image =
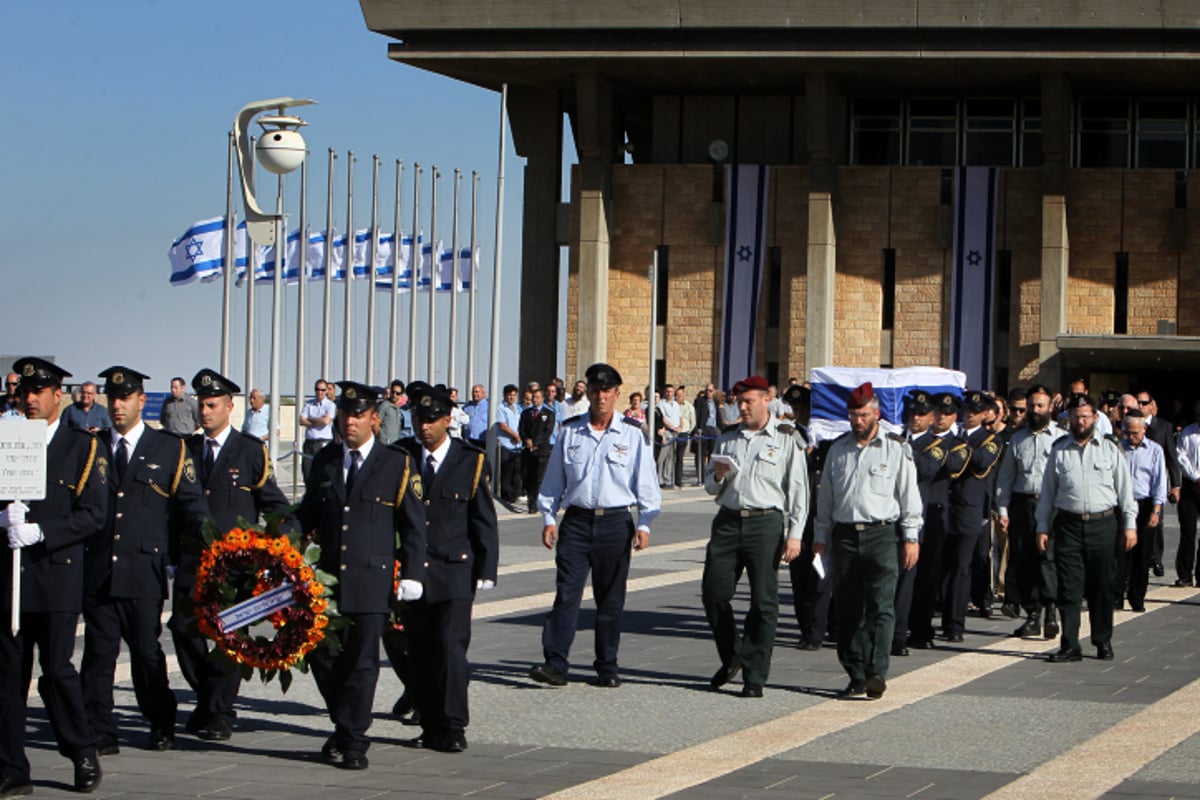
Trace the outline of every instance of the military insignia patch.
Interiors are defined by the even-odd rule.
[[[428,407],[432,405],[432,398],[428,395],[423,395],[420,399],[420,405],[423,407]]]
[[[353,400],[357,398],[357,394],[356,390],[352,387],[347,387],[344,392],[346,399]]]
[[[122,372],[114,372],[110,378],[111,382],[115,385],[119,385],[124,384],[125,378]]]
[[[201,379],[201,385],[208,386],[212,385],[212,378],[209,374],[204,374]]]
[[[420,475],[412,474],[410,481],[410,486],[411,490],[418,499],[423,499],[423,484]]]
[[[990,454],[996,454],[999,450],[999,446],[993,441],[988,441],[983,447],[984,450]]]
[[[193,483],[197,481],[197,475],[194,462],[189,458],[184,460],[183,475],[188,482]]]
[[[929,453],[936,459],[940,461],[945,460],[945,453],[943,449],[935,446],[936,447],[930,448]]]
[[[22,373],[24,377],[31,377],[34,375],[35,369],[32,364],[26,364],[23,369]]]
[[[97,473],[99,482],[103,486],[107,484],[107,468],[108,464],[107,460],[102,457],[99,457],[96,462]]]

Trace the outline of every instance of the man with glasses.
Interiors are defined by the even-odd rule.
[[[109,429],[111,425],[105,408],[96,404],[97,387],[94,382],[89,381],[82,384],[80,391],[80,400],[64,410],[62,417],[64,423],[71,428],[96,433]]]
[[[1145,437],[1160,446],[1164,453],[1168,477],[1167,502],[1178,505],[1182,478],[1177,454],[1175,448],[1174,424],[1159,416],[1157,402],[1148,391],[1139,391],[1137,395],[1137,405],[1145,420]],[[1154,527],[1149,557],[1149,562],[1156,576],[1162,577],[1165,572],[1162,560],[1164,549],[1162,514]]]
[[[302,461],[302,473],[306,482],[311,466],[311,458],[333,440],[333,421],[336,416],[336,405],[328,398],[329,386],[325,380],[319,378],[314,385],[315,398],[306,403],[301,412],[300,423],[305,429],[305,437],[302,450],[305,457]]]
[[[19,380],[19,376],[15,373],[9,373],[6,380],[6,393],[4,397],[0,399],[0,419],[14,417],[22,417],[23,413],[18,392]]]
[[[1023,387],[1018,386],[1013,388],[1008,395],[1008,401],[1009,411],[1006,429],[1014,433],[1027,423],[1028,401],[1027,390]]]

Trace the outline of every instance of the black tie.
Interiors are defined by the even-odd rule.
[[[427,488],[432,482],[436,473],[435,467],[436,463],[435,457],[431,454],[426,457],[424,475],[422,476]]]
[[[117,442],[117,450],[114,461],[114,466],[118,483],[122,480],[129,462],[127,447],[127,440],[123,437]]]
[[[205,449],[204,466],[206,479],[213,474],[215,463],[215,458],[216,442],[212,439],[205,439]]]
[[[358,450],[350,450],[351,462],[346,475],[346,489],[349,491],[359,470],[359,462],[361,455]]]

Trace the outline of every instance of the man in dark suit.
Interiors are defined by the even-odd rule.
[[[321,548],[320,569],[338,577],[335,593],[339,613],[352,624],[341,631],[341,651],[318,646],[307,658],[336,730],[321,749],[325,759],[348,769],[367,769],[367,737],[379,668],[379,645],[392,604],[394,565],[398,559],[401,565],[399,593],[402,600],[413,601],[422,597],[426,566],[423,494],[420,473],[404,450],[383,446],[372,433],[379,423],[377,405],[384,390],[345,380],[337,385],[343,390],[337,402],[337,425],[342,437],[340,444],[324,448],[314,458],[298,513],[303,532],[311,532]]]
[[[110,438],[113,473],[106,526],[86,543],[84,565],[84,617],[86,621],[82,676],[89,719],[97,734],[100,756],[119,753],[116,724],[113,717],[113,687],[115,667],[122,639],[129,648],[133,682],[139,709],[150,724],[149,749],[163,751],[173,747],[176,699],[168,684],[166,660],[160,644],[162,608],[168,593],[168,564],[180,536],[197,537],[207,511],[196,469],[181,438],[146,426],[141,417],[145,403],[144,374],[119,365],[103,371],[110,418],[113,423]]]
[[[257,437],[234,430],[229,421],[233,406],[232,395],[241,390],[236,384],[210,369],[202,369],[191,381],[199,407],[202,433],[187,438],[188,453],[197,466],[210,517],[223,534],[238,526],[240,519],[255,525],[263,514],[285,514],[290,504],[275,482],[266,445]],[[173,588],[173,611],[169,626],[181,671],[198,698],[185,728],[208,741],[222,741],[231,738],[234,704],[242,676],[232,661],[209,659],[210,643],[193,628],[194,615],[191,600],[197,572],[199,541],[182,542],[174,562],[178,565]],[[285,521],[285,530],[295,529],[294,520]]]
[[[476,590],[493,588],[497,578],[499,540],[496,515],[490,489],[490,466],[482,449],[448,435],[453,404],[448,393],[436,387],[410,386],[416,438],[402,444],[421,467],[425,497],[427,569],[422,599],[406,604],[409,636],[410,677],[416,685],[408,688],[416,701],[423,734],[410,744],[446,752],[460,752],[467,748],[469,666],[467,652],[471,636],[471,608]]]
[[[715,387],[712,383],[708,383],[695,399],[694,406],[698,436],[695,445],[695,453],[697,472],[697,482],[701,485],[704,470],[707,466],[715,442],[720,433],[719,411],[715,401]]]
[[[1149,392],[1143,391],[1137,393],[1138,408],[1147,419],[1145,436],[1159,445],[1164,452],[1168,474],[1168,499],[1170,503],[1177,504],[1180,498],[1182,475],[1176,447],[1174,425],[1169,421],[1159,416],[1157,402]],[[1154,528],[1150,562],[1155,575],[1161,577],[1165,572],[1162,559],[1164,550],[1162,514],[1158,525]]]
[[[30,766],[24,752],[27,692],[32,675],[33,650],[36,646],[42,675],[37,685],[60,751],[75,763],[74,789],[89,793],[101,783],[101,772],[96,753],[96,735],[87,721],[79,676],[71,662],[82,599],[83,540],[103,526],[107,497],[108,463],[103,449],[91,433],[67,428],[58,417],[62,398],[61,379],[71,375],[58,366],[38,358],[22,358],[15,363],[26,418],[46,421],[46,494],[43,500],[5,504],[0,519],[12,556],[21,560],[20,628],[14,636],[10,628],[12,587],[8,557],[0,570],[0,784],[0,798],[31,793]]]
[[[519,421],[519,432],[524,448],[522,455],[522,469],[524,486],[527,496],[527,508],[529,513],[537,513],[536,507],[538,492],[547,468],[552,449],[550,442],[556,423],[554,411],[544,404],[544,392],[539,388],[533,391],[532,405],[523,411]]]

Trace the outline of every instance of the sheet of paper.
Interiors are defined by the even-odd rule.
[[[826,576],[826,572],[822,556],[819,554],[814,554],[813,567],[819,578],[823,580]]]
[[[739,466],[735,458],[731,456],[723,454],[713,454],[711,457],[711,461],[715,464],[721,464],[727,466],[730,470],[731,474],[738,472]]]

